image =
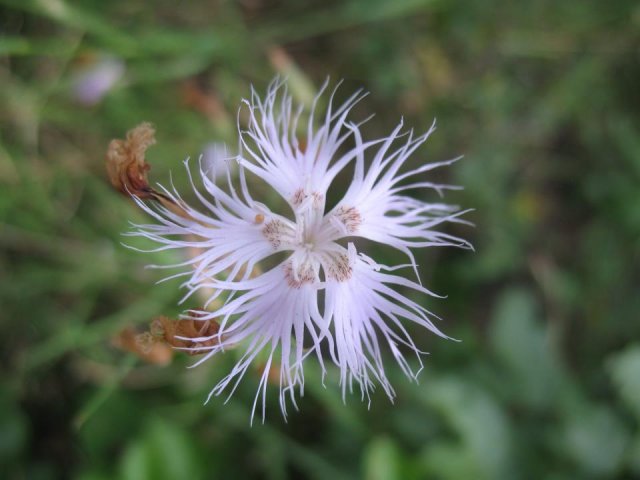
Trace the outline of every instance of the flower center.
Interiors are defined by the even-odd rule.
[[[308,192],[301,188],[295,192],[290,201],[295,213],[295,223],[282,217],[274,217],[264,223],[261,231],[275,251],[292,250],[292,254],[283,266],[285,278],[289,287],[298,289],[307,284],[315,284],[321,281],[320,271],[323,271],[325,280],[344,282],[352,277],[353,271],[350,256],[345,248],[336,243],[338,239],[355,234],[362,222],[361,215],[355,207],[341,206],[328,215],[324,215],[324,196],[317,192]]]

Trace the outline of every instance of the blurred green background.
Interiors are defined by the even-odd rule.
[[[534,1],[354,0],[130,1],[0,0],[0,477],[11,479],[207,479],[211,478],[414,479],[511,479],[640,478],[640,4],[631,0]],[[108,143],[144,119],[156,125],[158,144],[149,151],[152,180],[167,183],[171,171],[178,187],[187,185],[181,161],[220,141],[236,146],[235,120],[239,101],[255,86],[261,93],[276,74],[287,76],[296,99],[307,103],[327,76],[344,81],[339,100],[361,86],[373,93],[354,111],[354,119],[378,113],[363,129],[370,138],[386,134],[403,115],[407,124],[424,132],[437,117],[439,129],[412,162],[444,160],[464,153],[465,159],[434,177],[466,188],[446,195],[449,202],[477,209],[467,217],[477,225],[447,230],[470,239],[477,251],[433,250],[418,253],[424,282],[448,299],[421,298],[427,307],[444,317],[443,330],[463,342],[447,342],[414,328],[416,342],[430,352],[419,386],[408,382],[389,359],[389,375],[399,394],[395,406],[378,390],[369,411],[356,394],[343,405],[333,370],[322,388],[314,360],[308,361],[306,392],[300,410],[284,424],[277,406],[277,388],[271,387],[266,424],[248,425],[258,374],[251,371],[229,404],[218,398],[203,406],[207,392],[235,361],[231,352],[188,371],[191,358],[176,354],[168,366],[152,365],[113,345],[125,327],[144,329],[155,315],[180,313],[178,281],[153,285],[164,273],[143,268],[147,264],[179,260],[176,253],[141,255],[119,245],[130,221],[144,221],[142,213],[107,185],[103,159]],[[381,250],[379,258],[392,264],[406,261]]]

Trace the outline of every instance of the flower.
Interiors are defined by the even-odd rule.
[[[121,80],[125,73],[125,63],[120,59],[109,56],[100,56],[75,74],[72,84],[71,93],[72,97],[80,103],[89,106],[99,103],[103,98]]]
[[[228,172],[225,189],[213,180],[200,164],[198,183],[186,166],[199,207],[191,207],[175,189],[163,189],[164,195],[187,212],[181,216],[162,205],[153,207],[136,198],[138,205],[158,221],[153,225],[136,225],[131,235],[144,237],[159,244],[157,249],[195,249],[198,253],[177,266],[189,295],[204,289],[210,292],[205,310],[216,301],[220,304],[211,311],[198,312],[197,320],[216,320],[221,324],[215,335],[189,339],[195,342],[209,342],[199,349],[204,355],[198,364],[235,345],[245,349],[229,374],[213,388],[209,397],[228,391],[229,398],[251,364],[261,361],[265,366],[254,401],[252,419],[260,399],[264,421],[266,389],[276,367],[282,413],[287,415],[287,397],[296,406],[296,392],[303,395],[304,381],[303,363],[308,356],[316,356],[324,376],[326,357],[338,367],[343,398],[357,384],[364,399],[378,383],[392,400],[396,396],[384,370],[383,351],[386,345],[406,375],[415,380],[417,373],[404,356],[408,352],[416,355],[421,368],[421,353],[405,326],[411,322],[448,339],[433,323],[437,317],[402,291],[436,295],[417,282],[396,272],[411,266],[416,274],[419,270],[412,249],[439,246],[471,247],[470,243],[439,230],[445,223],[466,223],[459,208],[441,203],[429,203],[407,195],[408,190],[432,189],[439,193],[456,187],[431,183],[420,178],[423,173],[456,160],[434,163],[403,172],[403,165],[434,131],[434,125],[423,136],[403,131],[402,121],[386,138],[363,141],[361,126],[348,120],[352,109],[365,95],[358,91],[340,106],[335,108],[332,94],[325,114],[319,117],[317,104],[327,87],[326,83],[315,100],[308,117],[303,142],[298,138],[302,108],[295,108],[284,84],[275,80],[263,101],[255,92],[243,102],[248,114],[248,128],[240,130],[240,153],[237,157],[239,190]],[[410,264],[390,266],[377,263],[356,246],[361,238],[393,247],[406,255]],[[288,215],[277,213],[251,196],[248,175],[260,178],[291,207]],[[331,210],[326,208],[327,192],[339,173],[352,164],[353,178],[341,199]],[[256,268],[279,251],[286,257],[280,264],[261,273]]]

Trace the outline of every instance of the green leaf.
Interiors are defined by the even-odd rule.
[[[475,478],[507,478],[512,469],[511,462],[512,431],[502,409],[493,397],[479,386],[455,377],[448,377],[440,379],[430,379],[424,396],[426,403],[440,412],[450,427],[458,436],[460,443],[460,458],[465,465],[450,471],[446,465],[439,462],[427,466],[439,476],[455,479],[469,478],[466,474],[472,470]],[[428,447],[425,458],[431,459],[438,458]],[[451,453],[453,447],[448,445],[443,451]],[[442,452],[442,448],[437,446],[432,447]],[[444,470],[439,469],[446,466]],[[447,472],[453,476],[448,476]]]
[[[536,408],[548,407],[552,404],[554,397],[562,386],[561,368],[549,340],[549,335],[538,318],[535,299],[528,291],[513,289],[505,292],[498,301],[490,332],[490,341],[496,355],[508,373],[509,391],[518,401]]]
[[[618,393],[627,406],[636,416],[640,422],[640,344],[636,343],[627,347],[622,351],[610,357],[607,362],[607,367]]]
[[[585,473],[601,477],[611,475],[621,466],[624,459],[625,450],[629,442],[629,435],[624,425],[608,407],[585,404],[575,404],[565,419],[561,439],[568,456],[574,460]]]
[[[28,433],[27,420],[23,413],[10,395],[9,389],[5,389],[4,385],[0,385],[0,466],[6,465],[16,461],[20,456],[27,442]]]
[[[157,419],[150,423],[142,439],[136,441],[128,447],[122,459],[121,466],[121,478],[125,480],[140,480],[144,479],[155,480],[196,480],[203,477],[203,473],[199,459],[198,452],[193,437],[189,435],[187,431],[161,420]]]
[[[402,478],[401,471],[401,463],[400,452],[398,447],[394,440],[388,437],[382,436],[374,438],[365,448],[364,453],[364,478],[367,480],[394,480]]]

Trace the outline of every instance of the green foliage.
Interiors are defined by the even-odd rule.
[[[608,361],[609,371],[619,395],[639,421],[640,419],[640,377],[637,372],[640,372],[640,344],[636,343],[628,346],[622,351],[611,356]]]
[[[635,1],[499,2],[420,0],[195,1],[0,0],[0,455],[1,479],[201,479],[220,478],[405,479],[634,478],[640,476],[640,115],[640,9]],[[129,222],[144,222],[141,212],[107,185],[103,160],[108,143],[145,119],[156,125],[158,144],[148,151],[152,180],[168,184],[170,171],[179,190],[188,185],[181,160],[196,157],[213,141],[236,145],[236,108],[253,83],[260,92],[275,74],[288,76],[295,97],[307,105],[326,76],[345,81],[337,95],[342,98],[361,86],[372,92],[355,113],[361,119],[378,112],[363,128],[372,136],[385,134],[402,115],[407,125],[426,131],[435,116],[439,130],[417,154],[414,163],[466,156],[447,171],[434,172],[434,178],[466,187],[447,195],[447,201],[476,209],[469,217],[476,228],[451,226],[452,233],[472,240],[477,253],[449,250],[422,252],[419,261],[423,283],[448,299],[415,298],[446,319],[440,327],[463,342],[447,342],[411,329],[419,346],[430,351],[419,384],[410,383],[388,358],[389,377],[399,393],[395,406],[377,391],[368,410],[356,393],[343,404],[335,371],[329,370],[323,386],[319,367],[310,358],[301,410],[282,420],[274,388],[270,389],[266,424],[248,425],[258,374],[250,373],[228,404],[220,397],[202,405],[210,389],[234,363],[233,351],[188,370],[189,359],[176,354],[168,366],[151,365],[112,345],[124,328],[146,329],[151,318],[181,312],[179,280],[155,284],[165,273],[143,266],[180,261],[176,252],[137,253],[120,245]],[[73,95],[82,72],[106,58],[122,62],[124,72],[104,97],[89,106]],[[388,263],[403,263],[398,254],[380,247],[377,257]]]
[[[542,410],[550,408],[558,399],[558,395],[562,394],[567,380],[562,378],[562,368],[551,345],[551,340],[537,317],[535,310],[536,304],[532,295],[524,290],[507,290],[497,305],[490,336],[491,345],[499,362],[505,371],[505,380],[508,384],[508,394],[513,396],[513,401],[525,405],[529,408]]]

